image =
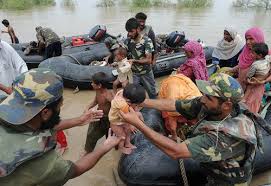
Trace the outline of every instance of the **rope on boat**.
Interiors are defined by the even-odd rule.
[[[182,178],[183,182],[183,185],[185,186],[189,186],[188,180],[187,177],[185,168],[184,164],[183,159],[179,159],[178,162],[179,160],[179,165]],[[181,143],[181,142],[180,138],[177,138],[177,143]]]
[[[83,65],[78,61],[79,60],[74,57],[74,56],[67,54],[62,55],[65,56],[69,57],[79,64],[79,65]]]

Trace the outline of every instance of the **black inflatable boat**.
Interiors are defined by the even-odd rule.
[[[111,81],[114,81],[116,77],[113,76],[112,72],[113,68],[106,66],[90,66],[91,61],[96,60],[101,60],[110,53],[109,52],[103,43],[100,43],[95,45],[92,50],[85,52],[78,53],[74,53],[69,55],[65,55],[48,59],[42,62],[38,67],[48,68],[54,71],[64,79],[64,85],[67,87],[74,88],[78,86],[81,89],[89,89],[91,80],[93,74],[100,71],[107,73]],[[185,62],[186,58],[185,54],[182,51],[177,53],[169,54],[158,57],[156,64],[153,68],[154,75],[157,77],[168,74]],[[206,47],[204,48],[206,59],[210,63],[212,56],[213,47]],[[212,74],[217,68],[213,65],[209,65],[208,68],[209,74]]]
[[[92,53],[93,50],[97,47],[96,43],[103,43],[103,42],[107,37],[116,38],[116,37],[106,33],[106,27],[101,25],[97,25],[91,29],[89,34],[77,35],[76,36],[64,37],[61,38],[62,46],[62,54],[65,55],[70,55],[70,54],[82,52],[86,52],[90,51]],[[26,63],[29,69],[33,68],[37,68],[40,63],[44,60],[45,60],[44,56],[40,55],[36,52],[28,55],[25,54],[24,51],[30,43],[21,43],[19,44],[12,44],[12,46],[23,59]],[[108,50],[103,48],[103,51],[99,51],[101,52],[105,52]]]
[[[145,138],[143,134],[139,132],[133,137],[133,142],[137,147],[132,154],[128,155],[123,155],[119,163],[118,170],[120,178],[129,186],[161,186],[170,185],[179,186],[183,185],[180,173],[179,164],[177,160],[174,160],[161,151]],[[263,130],[264,144],[264,154],[257,152],[255,164],[255,170],[254,174],[258,174],[271,168],[271,161],[270,157],[271,149],[270,142],[271,144],[271,136],[264,131]],[[205,172],[201,169],[198,163],[191,159],[185,159],[184,162],[189,183],[190,186],[200,186],[206,184],[206,176]],[[161,116],[161,112],[153,109],[143,109],[142,111],[145,121],[145,123],[156,131],[165,134],[163,126],[163,120]],[[271,110],[268,110],[267,114],[265,118],[268,123],[271,123]]]

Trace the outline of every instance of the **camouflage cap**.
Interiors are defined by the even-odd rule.
[[[233,102],[237,103],[237,102],[241,101],[242,98],[244,94],[241,86],[237,80],[232,77],[228,75],[223,73],[219,73],[214,77],[209,80],[211,81],[196,80],[196,83],[198,87],[201,92],[207,95],[218,97],[225,99],[229,99]]]
[[[33,69],[22,74],[15,79],[13,83],[13,93],[6,98],[0,105],[0,118],[5,121],[11,124],[18,125],[23,124],[30,120],[40,112],[44,108],[51,103],[57,101],[62,97],[63,93],[63,82],[60,76],[56,75],[54,72],[49,69],[43,68],[36,68],[38,69]]]

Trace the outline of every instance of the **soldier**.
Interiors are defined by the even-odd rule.
[[[182,143],[178,144],[170,139],[152,130],[141,121],[131,108],[129,113],[121,113],[125,120],[136,127],[159,148],[174,159],[183,158],[192,158],[201,163],[201,165],[208,173],[208,185],[212,185],[227,186],[240,184],[244,185],[248,185],[252,177],[253,165],[256,147],[262,148],[262,139],[257,127],[266,125],[263,119],[244,109],[239,103],[243,96],[243,92],[239,83],[233,78],[225,74],[220,74],[210,81],[197,80],[198,87],[205,96],[190,100],[145,100],[144,106],[167,111],[178,111],[180,114],[188,119],[198,118],[199,120],[193,132],[193,135]]]
[[[155,54],[157,54],[157,50],[156,39],[155,34],[151,26],[150,25],[146,25],[147,15],[142,12],[138,12],[140,13],[137,13],[135,17],[139,23],[141,32],[141,34],[147,36],[152,40],[154,48],[153,57],[152,55],[153,59],[152,65],[153,64],[155,64],[157,55]]]
[[[144,88],[145,88],[150,98],[155,98],[157,94],[156,91],[155,82],[153,73],[152,68],[152,54],[154,51],[153,44],[150,38],[141,34],[140,33],[140,26],[136,19],[134,18],[130,18],[126,23],[125,27],[128,33],[128,37],[125,41],[125,44],[127,48],[128,52],[128,58],[131,63],[133,63],[132,65],[133,77],[133,82],[136,84],[143,84]]]
[[[92,152],[80,159],[75,163],[67,160],[63,160],[54,150],[56,146],[55,135],[56,131],[78,126],[88,122],[97,120],[102,117],[103,113],[101,110],[95,111],[89,110],[79,117],[72,119],[61,121],[59,115],[63,100],[63,83],[60,77],[48,69],[39,68],[33,69],[17,77],[13,84],[14,89],[13,93],[4,100],[0,105],[0,174],[0,186],[13,186],[17,185],[24,186],[34,185],[47,186],[57,186],[64,185],[68,180],[79,176],[93,167],[103,155],[119,143],[121,139],[113,134],[109,131],[107,140]]]
[[[14,45],[14,43],[18,44],[19,42],[18,38],[16,36],[13,28],[10,24],[8,20],[4,19],[2,22],[2,23],[6,28],[7,26],[7,31],[2,31],[2,33],[8,33],[11,39],[11,41]]]
[[[43,28],[40,26],[36,27],[36,29],[37,34],[36,35],[40,49],[41,51],[44,45],[45,47],[45,59],[53,57],[62,55],[62,48],[59,36],[51,29],[49,28]]]

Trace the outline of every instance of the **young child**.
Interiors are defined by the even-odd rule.
[[[142,103],[145,99],[146,98],[146,94],[145,90],[142,86],[133,84],[128,84],[124,89],[119,91],[114,98],[111,103],[111,108],[109,114],[109,116],[110,126],[113,132],[118,136],[124,137],[125,139],[126,140],[122,140],[119,144],[119,149],[122,153],[126,154],[130,154],[134,148],[136,148],[132,143],[131,145],[130,138],[131,132],[135,132],[136,128],[131,125],[127,123],[120,117],[119,113],[120,111],[127,112],[129,111],[129,107],[131,107],[138,111],[139,110],[138,108],[138,104]],[[138,112],[138,116],[143,120],[143,115],[139,112]]]
[[[97,72],[99,73],[94,74],[92,78],[92,82],[91,84],[93,88],[96,92],[96,95],[93,101],[87,106],[86,110],[93,109],[98,105],[98,109],[103,111],[104,116],[98,121],[91,123],[90,124],[88,129],[86,141],[85,146],[85,153],[88,153],[94,150],[97,141],[105,135],[107,135],[108,130],[110,126],[108,115],[111,105],[111,101],[112,101],[114,97],[114,93],[110,90],[109,91],[106,87],[109,83],[108,78],[106,74],[102,72]]]
[[[264,84],[260,83],[268,77],[270,69],[270,62],[267,58],[268,52],[268,46],[264,43],[257,43],[253,45],[252,50],[252,54],[255,60],[251,66],[247,74],[247,80],[248,84],[246,88],[244,97],[244,101],[248,107],[248,108],[251,112],[256,113],[259,111],[261,105],[261,101],[264,93]]]
[[[125,48],[121,47],[114,52],[115,60],[117,64],[117,66],[118,78],[114,81],[113,86],[114,93],[118,92],[117,91],[117,88],[119,84],[121,84],[123,88],[129,83],[133,83],[133,76],[131,68],[131,64],[127,61],[127,51]]]

